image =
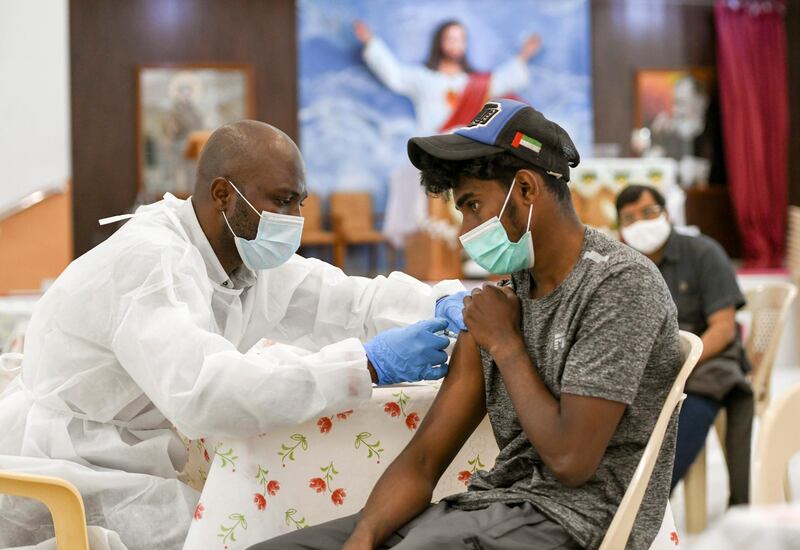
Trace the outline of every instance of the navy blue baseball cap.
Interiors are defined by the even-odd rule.
[[[408,143],[408,155],[413,165],[420,169],[421,157],[426,154],[442,160],[467,160],[479,158],[502,152],[508,152],[563,181],[569,181],[569,169],[578,165],[580,158],[578,152],[567,132],[528,104],[508,99],[493,99],[486,103],[470,123],[449,134],[411,138]]]

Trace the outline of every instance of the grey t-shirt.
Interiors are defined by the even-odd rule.
[[[511,281],[522,303],[522,332],[531,359],[543,381],[557,400],[562,393],[601,398],[628,405],[593,477],[577,489],[564,486],[555,478],[524,433],[500,373],[490,356],[481,349],[486,386],[486,407],[500,451],[493,469],[474,474],[467,492],[447,497],[452,506],[463,509],[480,509],[494,502],[529,502],[565,528],[575,540],[588,549],[598,548],[637,466],[670,389],[681,366],[676,310],[661,274],[647,258],[632,249],[588,228],[579,260],[564,282],[550,294],[537,300],[530,299],[531,281],[527,271],[514,274]],[[669,493],[678,416],[674,414],[627,547],[646,550],[659,530]]]

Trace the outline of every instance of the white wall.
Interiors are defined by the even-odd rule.
[[[62,184],[71,174],[69,82],[68,0],[0,0],[0,211],[31,192],[55,184]]]

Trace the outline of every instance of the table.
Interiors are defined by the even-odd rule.
[[[192,442],[192,457],[203,456],[202,460],[192,459],[183,477],[193,486],[203,477],[202,461],[213,458],[184,548],[235,550],[293,530],[358,512],[363,506],[373,486],[385,469],[407,444],[430,407],[438,389],[437,383],[420,383],[376,388],[370,402],[356,411],[345,411],[298,426],[279,430],[250,439]],[[472,472],[492,465],[499,452],[486,417],[444,474],[434,493],[435,500],[464,490]]]
[[[354,411],[345,411],[298,426],[279,430],[248,439],[234,439],[212,442],[203,440],[190,442],[190,460],[181,478],[202,490],[184,550],[237,550],[284,533],[358,512],[363,506],[373,486],[385,469],[409,441],[430,407],[439,387],[439,383],[419,383],[376,388],[369,403]],[[498,452],[488,419],[484,419],[448,468],[434,491],[434,500],[465,490],[472,473],[479,469],[491,469]],[[669,508],[654,548],[676,548],[678,540]]]

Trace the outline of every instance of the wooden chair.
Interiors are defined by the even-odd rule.
[[[459,279],[463,277],[462,264],[462,247],[456,236],[458,232],[458,226],[453,223],[448,204],[444,199],[437,197],[428,197],[428,223],[453,228],[453,239],[430,231],[430,226],[423,228],[407,237],[405,243],[405,265],[404,272],[422,281],[438,281],[446,279]]]
[[[204,130],[200,131],[194,131],[190,133],[186,140],[186,145],[184,149],[184,157],[191,160],[198,159],[205,144],[213,132],[210,130]]]
[[[65,480],[53,477],[4,471],[0,471],[0,493],[39,500],[46,505],[52,515],[56,538],[56,543],[59,550],[89,550],[88,535],[83,501],[77,489],[72,484]]]
[[[744,347],[753,367],[751,383],[754,395],[755,415],[760,417],[769,404],[772,372],[776,355],[790,307],[797,294],[797,288],[791,283],[776,282],[759,286],[745,293],[747,303],[746,310],[751,312],[751,327]],[[706,451],[705,446],[687,472],[684,482],[684,494],[686,514],[687,532],[693,534],[703,532],[707,525],[707,496]],[[724,452],[725,433],[727,428],[724,410],[719,413],[715,422],[715,427]]]
[[[666,431],[674,413],[684,397],[683,391],[685,383],[695,366],[702,352],[703,344],[699,337],[681,330],[680,335],[681,361],[683,365],[676,378],[659,415],[656,424],[629,485],[600,546],[600,550],[617,550],[625,548],[658,457]]]
[[[752,505],[765,505],[776,504],[787,500],[785,490],[788,484],[786,474],[790,460],[795,454],[800,453],[800,432],[797,421],[800,416],[800,384],[786,392],[773,404],[767,407],[761,416],[762,422],[756,442],[751,479]]]
[[[330,195],[330,210],[333,229],[336,237],[336,242],[334,248],[334,263],[338,266],[344,268],[346,260],[347,248],[351,245],[370,245],[370,268],[374,271],[376,260],[375,250],[378,245],[386,244],[387,240],[383,234],[375,229],[373,215],[371,194],[364,192],[338,192]],[[390,249],[390,264],[394,264],[394,251]]]
[[[323,220],[321,202],[319,195],[312,193],[307,196],[304,202],[302,209],[302,214],[304,217],[304,224],[301,242],[301,247],[320,247],[333,248],[335,244],[336,240],[334,233],[323,228]],[[340,263],[336,263],[337,267],[342,267]]]

